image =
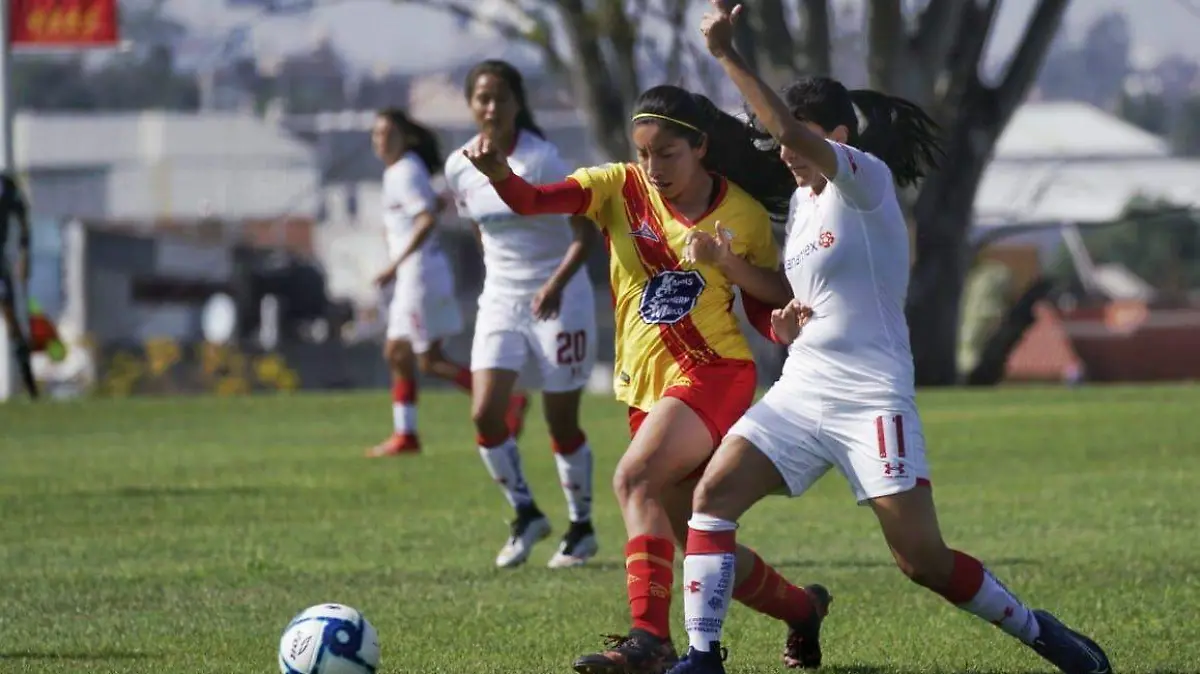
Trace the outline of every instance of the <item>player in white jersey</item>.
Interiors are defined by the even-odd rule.
[[[935,123],[914,104],[870,90],[850,91],[834,79],[814,78],[798,81],[779,97],[750,70],[732,46],[733,21],[741,9],[724,0],[712,0],[716,11],[705,16],[702,28],[711,51],[744,96],[760,124],[777,141],[799,187],[790,212],[782,277],[758,269],[733,256],[722,238],[701,233],[694,237],[693,256],[726,267],[728,276],[742,287],[786,282],[796,299],[773,316],[773,332],[790,350],[781,378],[730,430],[696,487],[684,566],[685,612],[690,649],[671,674],[724,674],[720,642],[733,573],[736,522],[754,503],[779,490],[798,497],[831,468],[845,476],[858,502],[872,506],[898,567],[912,580],[1015,637],[1067,674],[1105,674],[1111,671],[1104,651],[1092,640],[1066,627],[1048,612],[1029,609],[973,557],[948,547],[942,538],[932,496],[920,417],[915,402],[912,356],[904,311],[909,275],[908,233],[895,188],[913,184],[935,165],[940,152]],[[825,602],[811,601],[810,619],[791,629],[785,661],[790,666],[816,667],[820,661],[819,631]],[[812,317],[801,327],[796,308],[811,307]],[[856,109],[867,122],[861,130]]]
[[[386,302],[387,329],[384,355],[393,376],[393,432],[389,438],[367,452],[369,456],[390,456],[420,451],[420,443],[417,430],[417,371],[451,381],[470,392],[471,378],[469,370],[449,360],[442,351],[442,340],[463,331],[463,319],[456,298],[451,266],[435,230],[437,214],[442,209],[430,179],[442,170],[442,159],[434,133],[409,118],[402,110],[392,108],[379,111],[371,135],[373,150],[386,166],[383,177],[382,212],[389,263],[374,279]],[[520,408],[510,420],[515,432],[520,428]],[[524,408],[520,400],[513,407]]]
[[[479,452],[488,471],[516,512],[509,536],[496,559],[498,567],[513,567],[525,563],[534,544],[550,534],[549,520],[537,506],[523,474],[516,441],[504,418],[508,401],[518,383],[527,388],[540,388],[560,481],[568,503],[570,525],[548,565],[554,569],[581,565],[598,550],[591,519],[593,457],[579,422],[580,397],[591,373],[596,353],[596,321],[592,286],[583,267],[598,232],[587,218],[572,218],[569,227],[565,216],[518,216],[502,201],[487,178],[458,151],[452,153],[446,161],[446,178],[461,215],[477,223],[486,271],[473,340],[471,366],[474,381],[472,410]],[[464,90],[481,135],[507,149],[512,170],[534,184],[563,180],[569,171],[555,147],[538,128],[527,105],[522,76],[512,65],[492,59],[479,64],[469,72]]]

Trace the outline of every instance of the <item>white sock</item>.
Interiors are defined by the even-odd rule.
[[[415,404],[409,403],[393,402],[393,412],[394,430],[397,435],[412,435],[417,433],[417,409]]]
[[[721,641],[724,620],[732,597],[735,580],[736,523],[697,513],[689,520],[689,531],[683,567],[683,585],[685,624],[690,646],[698,651],[709,652],[712,643]]]
[[[516,509],[533,503],[532,495],[524,477],[517,445],[515,439],[510,437],[498,446],[491,448],[479,447],[480,455],[491,477],[501,488],[508,502]]]
[[[958,607],[996,626],[1027,644],[1031,644],[1039,636],[1039,626],[1032,612],[985,568],[982,585],[974,597]]]
[[[583,522],[590,519],[592,500],[592,490],[593,456],[586,442],[570,454],[554,454],[558,474],[568,505],[570,521],[575,522]]]

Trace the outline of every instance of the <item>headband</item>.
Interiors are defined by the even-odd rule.
[[[702,130],[693,125],[687,123],[671,117],[652,113],[640,113],[633,116],[631,120],[635,122],[642,119],[657,119],[667,121],[686,128],[701,134],[705,134]]]

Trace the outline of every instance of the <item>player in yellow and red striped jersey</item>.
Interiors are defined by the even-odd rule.
[[[614,484],[627,528],[627,588],[633,623],[629,635],[613,639],[607,650],[580,658],[574,665],[577,672],[663,672],[678,659],[670,640],[669,616],[675,548],[685,540],[694,480],[731,424],[749,407],[755,394],[756,375],[751,353],[733,312],[734,292],[726,274],[745,264],[777,272],[780,262],[770,225],[770,213],[785,214],[796,185],[776,153],[757,147],[753,130],[703,97],[672,86],[659,86],[642,93],[631,121],[638,162],[581,169],[559,184],[532,186],[514,173],[498,149],[482,138],[463,152],[491,181],[502,199],[519,215],[557,213],[589,216],[602,230],[611,252],[610,275],[616,319],[616,368],[614,386],[617,398],[629,406],[631,442],[617,468]],[[740,548],[735,597],[755,609],[793,625],[820,620],[826,599],[790,584],[748,549]],[[740,274],[751,281],[742,290],[743,303],[756,328],[767,333],[771,309],[792,299],[780,283],[753,281],[769,275]],[[718,223],[735,255],[723,257],[725,267],[691,264],[686,258],[692,232],[717,230]]]

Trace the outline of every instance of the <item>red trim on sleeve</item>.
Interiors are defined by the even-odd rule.
[[[571,180],[542,185],[532,185],[516,174],[512,172],[508,178],[494,184],[497,193],[506,204],[516,213],[520,215],[562,214],[573,215],[585,212],[591,197],[579,183]]]
[[[776,343],[783,343],[775,334],[771,325],[771,315],[775,307],[743,291],[741,295],[743,306],[748,320],[755,329],[765,337]]]

